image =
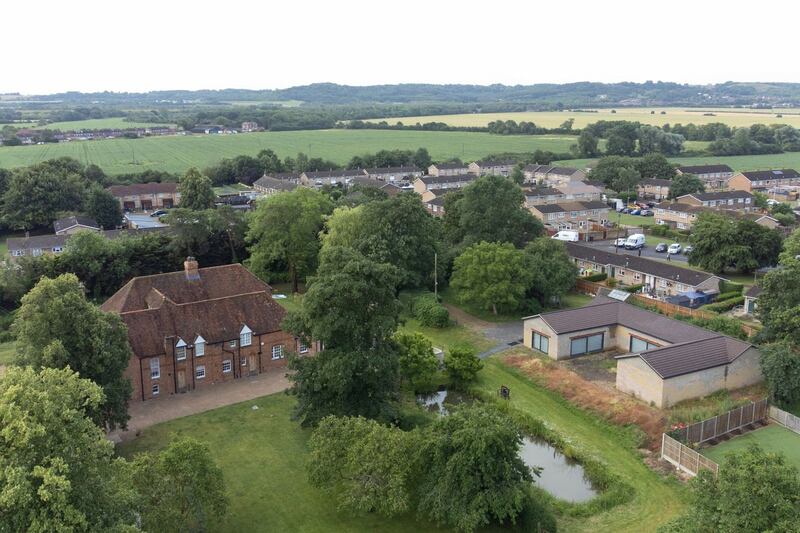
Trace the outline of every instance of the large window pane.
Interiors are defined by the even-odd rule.
[[[575,339],[571,340],[571,352],[570,350],[571,355],[578,355],[586,353],[587,349],[587,337]]]
[[[540,350],[545,353],[549,353],[549,339],[546,337],[542,337]]]
[[[630,349],[631,352],[636,353],[647,350],[647,342],[637,338],[631,336]]]
[[[591,335],[587,340],[588,344],[588,351],[593,352],[602,351],[603,347],[603,334]]]

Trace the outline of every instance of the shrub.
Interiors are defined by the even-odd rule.
[[[428,293],[416,298],[413,305],[413,310],[414,318],[419,321],[421,325],[428,327],[443,328],[449,326],[449,312],[442,304],[438,302],[433,294]]]
[[[742,296],[741,292],[731,291],[733,292],[726,292],[719,294],[716,298],[713,303],[717,303],[726,301],[735,298]]]
[[[700,308],[703,310],[718,313],[726,312],[732,309],[738,305],[742,305],[744,302],[744,296],[738,296],[724,301],[705,305]]]
[[[521,510],[517,516],[514,530],[522,532],[553,533],[557,533],[557,526],[555,516],[550,504],[551,496],[542,489],[534,486],[529,486],[529,493],[525,499]]]
[[[644,286],[644,284],[635,284],[624,288],[625,291],[631,293],[636,293],[640,291]]]
[[[743,329],[740,321],[734,318],[722,316],[716,316],[710,319],[698,318],[690,318],[688,322],[703,328],[744,340],[748,337]]]
[[[445,366],[452,388],[459,390],[465,390],[467,386],[475,380],[478,372],[483,368],[483,363],[478,357],[474,349],[466,347],[456,347],[446,352],[444,360]]]
[[[723,293],[735,292],[740,295],[741,295],[745,285],[739,283],[735,283],[730,281],[722,280],[719,285],[720,292]]]
[[[606,281],[606,285],[611,288],[612,288],[616,287],[618,283],[617,279],[613,278],[608,278]]]
[[[583,280],[591,282],[598,282],[603,281],[607,279],[607,273],[596,273],[582,278]]]

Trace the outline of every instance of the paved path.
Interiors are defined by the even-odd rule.
[[[688,261],[688,256],[683,253],[669,256],[669,260],[666,253],[659,253],[654,251],[657,244],[662,242],[668,245],[675,241],[668,238],[649,235],[647,237],[647,245],[641,249],[641,257],[659,260],[666,262],[674,262],[683,267]],[[600,240],[585,242],[580,242],[579,244],[590,247],[610,253],[615,253],[614,239],[609,240]],[[616,253],[638,256],[639,250],[626,250],[622,248],[618,248]]]
[[[459,324],[469,328],[483,335],[488,339],[496,343],[493,347],[478,354],[480,358],[485,359],[491,355],[505,350],[522,343],[523,325],[522,320],[494,323],[475,317],[456,307],[451,305],[445,304],[450,313],[452,319]]]
[[[109,438],[116,442],[131,440],[143,429],[159,423],[207,411],[220,407],[253,399],[285,390],[291,387],[283,369],[254,376],[238,379],[224,383],[212,385],[183,394],[178,394],[144,402],[131,402],[129,409],[130,418],[127,431],[116,431],[109,434]]]

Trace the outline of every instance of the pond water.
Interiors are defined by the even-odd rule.
[[[529,466],[537,466],[542,468],[541,476],[534,478],[537,485],[555,497],[567,501],[577,503],[588,501],[597,495],[590,482],[586,479],[583,468],[580,464],[567,458],[551,445],[545,442],[527,437],[523,439],[523,443],[520,453],[522,459]]]
[[[534,467],[542,467],[541,475],[534,478],[537,485],[555,497],[570,502],[578,503],[587,501],[596,496],[597,492],[586,478],[583,468],[580,464],[567,458],[551,445],[543,441],[525,437],[519,454],[527,466]],[[437,412],[442,416],[449,415],[448,406],[454,405],[471,401],[469,397],[459,393],[447,391],[443,389],[427,395],[419,395],[417,399],[418,403],[433,412]]]

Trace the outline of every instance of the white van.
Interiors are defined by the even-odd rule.
[[[579,233],[576,231],[562,230],[557,233],[550,238],[562,241],[579,242]]]
[[[625,248],[629,250],[643,248],[645,245],[645,234],[633,234],[628,237],[625,244]]]

